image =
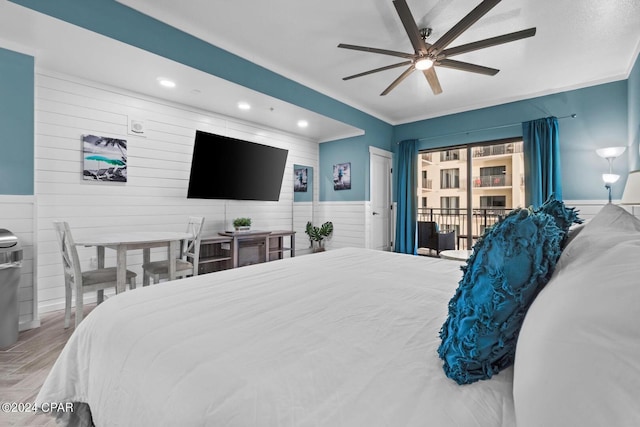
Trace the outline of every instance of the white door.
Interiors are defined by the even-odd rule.
[[[391,184],[392,162],[392,153],[390,152],[370,147],[370,191],[371,205],[370,232],[369,247],[373,249],[387,251],[391,250],[392,234],[392,207]]]

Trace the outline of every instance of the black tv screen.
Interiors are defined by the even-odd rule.
[[[277,201],[278,202],[282,183],[288,150],[278,148],[214,134],[197,130],[195,139],[187,198],[212,199]]]

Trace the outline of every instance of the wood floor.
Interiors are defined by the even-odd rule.
[[[63,347],[74,330],[73,326],[64,330],[64,311],[57,311],[41,315],[41,327],[19,333],[18,343],[10,347],[0,350],[0,402],[32,403]],[[0,427],[56,427],[54,417],[39,413],[25,413],[5,412],[0,409]],[[85,309],[85,316],[93,309],[95,305],[87,305]],[[71,325],[75,320],[72,314]]]

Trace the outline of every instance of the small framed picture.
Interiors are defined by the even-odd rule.
[[[91,135],[83,135],[82,139],[83,143],[83,180],[118,182],[127,182],[127,141],[122,139]]]
[[[307,192],[308,172],[308,168],[295,168],[294,171],[294,192]]]
[[[337,164],[333,166],[333,172],[334,190],[344,190],[351,189],[351,162]]]

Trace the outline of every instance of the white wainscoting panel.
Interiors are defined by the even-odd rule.
[[[602,207],[609,202],[605,200],[564,200],[565,205],[568,207],[574,207],[578,212],[578,217],[584,220],[588,220],[594,217],[602,208]],[[619,205],[619,201],[614,201],[612,202]]]
[[[252,229],[271,230],[290,229],[295,226],[293,218],[293,164],[317,165],[319,151],[317,142],[236,119],[103,85],[52,72],[38,70],[36,74],[36,134],[35,185],[37,197],[37,278],[40,310],[45,311],[64,308],[64,283],[59,252],[52,224],[55,219],[68,221],[73,233],[155,230],[181,231],[186,229],[187,217],[194,215],[206,217],[204,235],[231,229],[232,220],[239,216],[252,218]],[[279,202],[200,200],[186,199],[195,130],[220,134],[289,150]],[[84,181],[81,137],[85,134],[127,139],[127,162],[128,182],[114,183]],[[128,253],[127,266],[139,274],[138,283],[142,280],[142,251]],[[88,269],[96,248],[79,248],[82,267]],[[144,121],[144,136],[129,134],[130,119]],[[115,266],[115,253],[106,250],[106,266]],[[152,253],[152,259],[163,257],[166,252],[159,250]]]
[[[332,221],[334,226],[334,231],[332,237],[325,243],[326,249],[332,249],[346,247],[360,247],[365,248],[367,243],[367,229],[365,224],[366,206],[368,202],[362,201],[355,201],[351,202],[318,202],[316,222],[314,223],[318,225],[328,221]]]
[[[296,256],[307,254],[311,252],[310,241],[305,232],[307,222],[309,221],[313,222],[314,213],[313,208],[314,204],[311,202],[293,202],[293,229],[296,233],[295,238],[296,252]]]

